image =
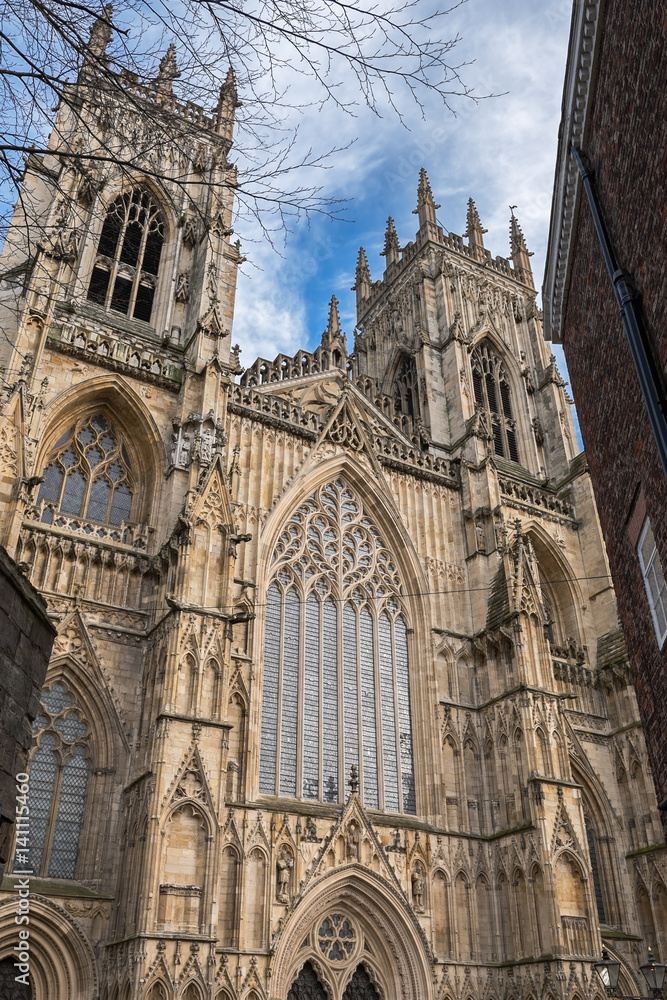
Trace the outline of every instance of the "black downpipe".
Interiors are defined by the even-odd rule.
[[[593,183],[593,171],[583,162],[582,153],[572,142],[570,148],[580,173],[607,269],[610,276],[626,333],[664,473],[667,478],[667,407],[658,369],[652,354],[639,304],[639,292],[634,288],[629,274],[617,266],[606,230],[601,216]]]

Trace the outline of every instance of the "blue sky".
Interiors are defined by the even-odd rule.
[[[315,346],[326,323],[328,300],[334,292],[340,301],[342,323],[351,348],[355,322],[354,295],[351,290],[359,245],[364,245],[374,279],[383,271],[382,247],[387,216],[393,215],[401,243],[414,239],[417,178],[421,166],[426,167],[439,210],[439,221],[449,231],[464,233],[467,197],[474,197],[487,233],[484,241],[493,254],[509,255],[509,205],[514,205],[531,251],[536,285],[541,287],[548,227],[557,138],[572,0],[470,0],[447,18],[451,36],[458,32],[462,39],[453,54],[457,62],[472,62],[462,73],[477,92],[502,95],[478,103],[458,100],[456,118],[445,111],[437,100],[428,101],[423,118],[414,107],[404,127],[388,109],[379,117],[361,108],[355,118],[333,107],[299,114],[300,143],[316,149],[352,142],[316,179],[330,197],[348,199],[344,222],[332,222],[319,216],[295,226],[279,255],[264,244],[248,219],[237,219],[236,230],[250,259],[240,275],[233,340],[242,346],[242,363],[249,366],[258,354],[271,359],[280,351],[291,354]],[[562,352],[556,351],[563,371]]]

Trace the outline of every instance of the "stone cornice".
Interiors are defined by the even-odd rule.
[[[597,75],[602,23],[606,0],[575,0],[573,11],[565,79],[548,243],[542,294],[544,310],[544,337],[555,343],[562,343],[562,323],[566,305],[571,264],[571,250],[576,232],[580,198],[580,185],[578,169],[570,153],[570,145],[573,140],[579,148],[586,148]]]

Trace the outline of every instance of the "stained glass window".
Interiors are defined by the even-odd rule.
[[[118,197],[109,208],[103,227],[88,292],[88,299],[110,309],[146,322],[150,321],[164,236],[164,225],[157,207],[147,192],[136,189]]]
[[[289,518],[274,552],[266,606],[260,768],[260,792],[337,803],[345,798],[351,765],[357,766],[363,803],[369,808],[416,813],[411,719],[408,639],[402,583],[393,558],[354,490],[340,478],[316,490]]]
[[[472,364],[473,387],[476,405],[489,413],[491,421],[495,454],[508,458],[515,462],[519,461],[516,432],[516,422],[513,417],[510,386],[502,360],[495,353],[488,342],[484,342],[473,351]]]
[[[58,681],[42,692],[40,711],[32,728],[36,745],[29,766],[29,799],[30,819],[28,843],[17,842],[14,866],[15,874],[30,869],[36,874],[57,878],[73,879],[75,875],[89,776],[89,728],[63,684]]]
[[[55,445],[43,474],[44,478],[38,496],[38,501],[49,501],[60,512],[115,526],[129,519],[133,494],[133,478],[127,453],[120,434],[100,415],[84,418],[72,427]],[[44,507],[42,519],[49,524],[53,522],[53,507]]]

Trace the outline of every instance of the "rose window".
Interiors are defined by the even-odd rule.
[[[318,931],[318,941],[320,949],[325,957],[330,961],[339,962],[346,960],[351,955],[356,943],[356,934],[348,919],[339,914],[334,914],[324,919]]]

